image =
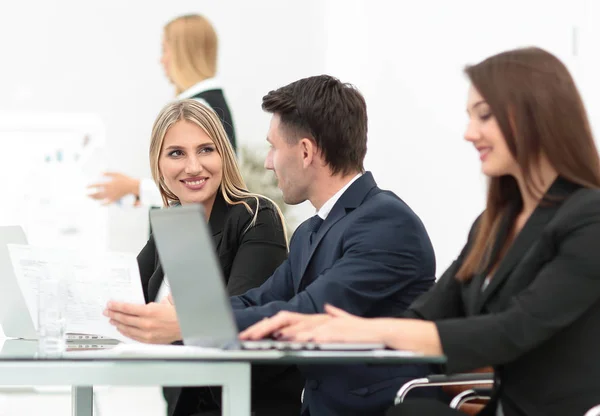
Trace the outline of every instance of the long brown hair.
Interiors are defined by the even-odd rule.
[[[564,64],[553,55],[539,48],[523,48],[507,51],[490,57],[475,65],[466,67],[465,71],[472,85],[488,104],[506,141],[508,148],[520,167],[528,188],[535,189],[532,170],[543,154],[561,177],[587,188],[600,188],[600,162],[583,102],[572,78]],[[521,201],[521,195],[516,181],[511,175],[489,178],[487,205],[477,226],[474,242],[456,277],[461,280],[468,280],[475,274],[486,270],[492,261],[488,255],[497,236],[500,223],[513,203]]]

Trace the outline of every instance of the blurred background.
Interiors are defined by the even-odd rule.
[[[18,2],[0,1],[0,41],[2,56],[0,71],[0,172],[3,176],[0,223],[9,223],[16,217],[24,219],[31,243],[48,241],[55,237],[38,231],[63,220],[68,235],[68,223],[77,217],[89,247],[132,252],[140,251],[148,236],[147,210],[124,204],[104,207],[92,200],[73,201],[74,211],[48,216],[43,206],[52,206],[53,198],[66,198],[60,184],[82,185],[85,180],[97,180],[101,171],[118,171],[137,177],[149,177],[148,150],[150,131],[157,112],[175,95],[159,64],[163,25],[178,15],[200,12],[214,24],[220,41],[218,74],[233,113],[239,146],[262,158],[266,153],[266,134],[270,117],[260,109],[261,99],[267,92],[302,77],[327,73],[357,86],[366,98],[369,117],[369,138],[366,168],[373,172],[381,188],[393,190],[419,214],[428,229],[437,253],[438,275],[452,262],[465,241],[468,228],[484,206],[485,184],[474,149],[462,139],[467,120],[465,110],[467,82],[461,71],[464,66],[506,49],[522,46],[540,46],[557,55],[570,69],[582,93],[595,132],[600,125],[600,2],[589,0],[422,0],[418,1],[364,0],[206,0],[162,2],[102,0],[22,0]],[[66,156],[45,147],[42,137],[88,146],[87,157],[82,150],[82,177],[56,177],[52,188],[39,189],[22,179],[38,175],[29,160],[59,161]],[[106,389],[99,392],[101,414],[164,414],[158,389]],[[30,401],[7,395],[0,404],[0,414],[33,414],[43,407],[45,414],[67,414],[70,403],[68,395]],[[293,226],[313,214],[313,208],[306,204],[286,210]],[[39,199],[27,210],[21,210],[23,200]],[[53,406],[40,400],[60,400]]]

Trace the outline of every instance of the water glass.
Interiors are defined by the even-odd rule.
[[[44,358],[60,357],[66,349],[66,315],[67,293],[66,282],[58,276],[49,273],[40,279],[38,286],[38,356]]]

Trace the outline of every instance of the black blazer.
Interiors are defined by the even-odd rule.
[[[218,193],[209,220],[209,225],[229,295],[233,296],[245,293],[249,289],[260,286],[287,257],[287,247],[281,222],[276,210],[268,201],[261,199],[259,212],[254,226],[245,231],[252,220],[252,216],[243,205],[227,205],[220,193]],[[164,273],[160,264],[152,235],[149,240],[137,257],[144,292],[147,302],[154,301],[163,280]],[[252,198],[246,201],[254,211],[256,204]]]
[[[287,247],[280,218],[272,204],[264,199],[260,199],[259,210],[255,225],[246,230],[253,217],[242,204],[228,205],[218,192],[209,220],[209,224],[229,294],[233,296],[245,293],[249,289],[260,286],[287,257]],[[266,367],[253,368],[253,383],[252,388],[253,406],[259,416],[261,410],[272,406],[266,399],[269,393],[275,391],[280,392],[281,401],[275,403],[281,408],[290,407],[299,414],[301,392],[303,381],[296,367],[284,367],[270,366]],[[180,416],[187,415],[203,410],[217,409],[220,401],[220,388],[183,388],[165,388],[164,392],[168,405],[168,414]],[[155,246],[154,240],[151,235],[149,240],[138,256],[138,261],[144,294],[147,302],[155,301],[164,276]],[[254,211],[256,206],[255,200],[251,198],[246,201]]]
[[[237,146],[236,137],[232,114],[226,100],[222,89],[218,88],[200,92],[189,98],[198,98],[204,100],[213,109],[220,119],[226,132],[234,151],[237,151]]]
[[[538,206],[501,260],[487,288],[481,290],[486,273],[482,273],[463,283],[454,278],[472,243],[474,231],[459,257],[439,280],[433,289],[414,302],[406,316],[435,321],[447,360],[447,372],[462,372],[485,366],[494,366],[496,375],[494,398],[481,414],[493,414],[499,400],[506,416],[521,415],[579,415],[600,402],[600,358],[600,256],[598,245],[600,234],[600,190],[585,189],[559,178],[548,191],[546,201]],[[515,206],[505,218],[493,253],[498,251],[519,208]]]

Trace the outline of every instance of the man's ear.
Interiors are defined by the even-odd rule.
[[[303,167],[306,168],[316,161],[317,153],[318,150],[315,142],[309,138],[301,138],[298,144],[302,153]]]

